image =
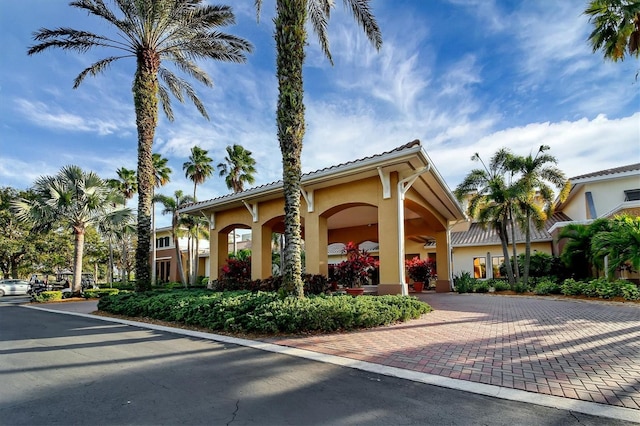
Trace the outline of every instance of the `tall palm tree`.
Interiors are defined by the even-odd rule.
[[[196,197],[197,186],[205,182],[213,173],[214,169],[212,165],[213,159],[208,156],[208,151],[196,146],[191,148],[191,154],[189,157],[189,161],[183,163],[183,169],[185,173],[185,177],[191,180],[194,184],[193,197],[195,201]]]
[[[123,206],[125,207],[128,200],[132,198],[137,192],[137,179],[135,170],[132,170],[122,167],[116,170],[117,179],[111,179],[107,180],[108,184],[121,194],[123,198]],[[130,227],[125,227],[119,230],[118,236],[122,244],[121,280],[124,282],[128,281],[129,276],[128,257],[128,253],[129,235],[131,231]]]
[[[592,46],[594,52],[602,50],[605,58],[613,61],[624,60],[626,55],[638,57],[640,53],[640,2],[636,0],[592,0],[584,13],[590,16],[589,20],[594,27],[588,39]]]
[[[154,192],[153,197],[155,197],[155,189],[165,185],[170,181],[170,175],[172,172],[171,168],[167,166],[168,160],[157,153],[153,153],[152,158],[154,173],[154,182],[153,190]],[[156,237],[155,214],[155,202],[152,202],[152,225],[151,223],[152,231],[151,243],[152,249],[151,274],[151,284],[155,286],[156,280]]]
[[[188,97],[204,117],[208,118],[207,111],[190,84],[163,65],[172,62],[175,67],[196,80],[208,86],[212,85],[211,78],[195,63],[202,58],[240,63],[246,60],[245,54],[253,49],[250,43],[240,38],[221,32],[220,28],[235,23],[235,17],[230,7],[205,4],[204,0],[116,0],[114,8],[109,8],[103,0],[78,0],[70,2],[70,6],[80,9],[111,24],[117,34],[101,35],[65,27],[54,29],[39,29],[33,37],[39,43],[27,49],[29,56],[51,48],[74,50],[83,53],[93,48],[99,47],[115,49],[116,55],[101,59],[82,71],[74,80],[74,88],[78,87],[88,75],[97,75],[104,71],[115,61],[126,58],[135,58],[136,68],[132,86],[138,136],[138,243],[136,251],[136,287],[141,290],[150,288],[150,263],[148,257],[151,233],[151,210],[154,180],[153,175],[152,149],[157,120],[159,100],[168,119],[173,121],[173,113],[170,102],[170,93],[181,102]]]
[[[205,182],[213,173],[214,169],[212,165],[212,159],[208,155],[208,151],[194,145],[191,150],[191,154],[188,161],[182,164],[185,172],[185,177],[189,178],[194,183],[193,200],[197,200],[196,194],[197,186]],[[197,259],[199,248],[199,239],[195,237],[192,241],[193,234],[200,235],[198,228],[201,222],[197,221],[194,224],[194,231],[190,233],[189,251],[195,258],[189,257],[189,272],[191,284],[194,284],[197,276],[198,263]],[[196,248],[192,250],[193,246]]]
[[[277,56],[277,73],[279,92],[277,107],[277,131],[283,164],[283,187],[285,202],[285,215],[284,219],[286,240],[283,281],[286,289],[292,294],[300,298],[304,297],[302,277],[300,202],[301,156],[305,127],[303,93],[304,94],[302,73],[305,56],[304,48],[307,43],[307,29],[306,25],[308,21],[318,37],[321,48],[328,59],[332,62],[327,33],[327,26],[334,0],[276,0],[275,33]],[[351,9],[352,14],[376,49],[380,49],[382,42],[380,30],[370,8],[370,0],[344,0],[344,4]],[[262,0],[254,0],[259,17]]]
[[[472,161],[480,161],[484,168],[472,169],[454,191],[456,198],[461,202],[468,196],[468,206],[467,211],[469,215],[477,220],[483,227],[492,226],[497,233],[501,242],[507,275],[510,285],[515,286],[514,269],[510,259],[508,244],[508,230],[507,225],[510,221],[513,227],[512,215],[514,212],[513,205],[516,193],[516,187],[507,183],[505,176],[508,172],[507,163],[511,156],[509,150],[502,148],[492,156],[488,167],[477,153],[472,157]],[[511,242],[515,245],[515,240]]]
[[[227,156],[225,156],[224,161],[217,165],[220,177],[225,177],[225,181],[227,188],[232,190],[236,193],[243,191],[245,183],[252,184],[255,182],[254,174],[256,173],[255,165],[256,163],[252,156],[252,152],[237,144],[226,147]]]
[[[15,201],[13,207],[19,220],[31,223],[38,227],[45,228],[51,227],[53,223],[62,223],[71,229],[74,236],[73,282],[71,287],[72,293],[79,293],[81,289],[82,264],[84,245],[84,239],[86,228],[91,225],[96,225],[99,221],[108,219],[114,223],[122,222],[130,219],[131,211],[125,208],[115,209],[112,202],[113,190],[98,176],[92,172],[85,172],[77,166],[65,166],[55,176],[42,176],[35,181],[33,191],[36,196],[32,199],[21,198]]]
[[[176,190],[173,197],[160,194],[158,194],[154,197],[154,201],[162,204],[164,208],[162,214],[172,214],[172,237],[174,244],[177,266],[180,280],[185,287],[187,287],[187,280],[186,280],[182,263],[182,258],[179,243],[181,220],[178,209],[186,205],[195,201],[192,196],[184,194],[181,190]]]
[[[520,186],[521,197],[517,198],[517,204],[522,215],[521,227],[525,230],[525,259],[523,267],[523,281],[527,285],[530,265],[531,251],[531,229],[532,223],[538,230],[543,227],[546,219],[553,211],[553,203],[554,191],[552,186],[561,191],[559,195],[559,201],[565,201],[571,186],[565,175],[561,170],[554,166],[558,162],[555,157],[546,153],[551,147],[541,144],[535,156],[529,155],[525,157],[521,156],[514,156],[509,159],[507,167],[521,176],[515,185]]]

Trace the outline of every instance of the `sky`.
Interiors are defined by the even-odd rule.
[[[640,162],[640,79],[636,80],[640,61],[631,58],[615,63],[604,60],[600,52],[593,53],[587,39],[592,27],[583,13],[587,0],[372,0],[371,5],[382,32],[383,44],[379,52],[372,47],[341,1],[337,1],[328,26],[334,66],[323,56],[314,34],[310,31],[304,73],[306,124],[302,162],[304,173],[391,150],[417,138],[452,191],[476,164],[470,158],[477,152],[485,160],[503,146],[520,155],[535,154],[540,144],[547,144],[567,177]],[[90,64],[115,52],[97,49],[82,54],[54,49],[28,57],[26,51],[34,43],[33,32],[41,28],[69,27],[114,36],[107,23],[69,6],[66,0],[0,0],[0,38],[3,47],[0,65],[0,186],[27,190],[39,176],[56,174],[62,167],[73,164],[106,178],[115,178],[117,168],[137,169],[137,138],[131,88],[135,67],[134,59],[119,60],[100,75],[87,77],[78,89],[72,89],[74,78]],[[153,150],[169,159],[172,180],[156,192],[172,196],[177,189],[192,194],[194,184],[184,176],[183,165],[194,145],[207,150],[215,165],[223,161],[226,147],[236,142],[252,152],[257,163],[256,186],[281,180],[282,166],[276,130],[277,81],[275,75],[274,0],[263,0],[262,15],[257,23],[253,0],[228,0],[236,15],[236,24],[220,30],[248,39],[255,47],[244,65],[212,61],[199,64],[215,81],[212,89],[190,80],[211,117],[206,121],[192,104],[171,99],[176,119],[172,123],[160,112]],[[230,193],[217,173],[197,189],[197,199],[206,200]],[[158,226],[168,226],[171,218],[160,216]]]

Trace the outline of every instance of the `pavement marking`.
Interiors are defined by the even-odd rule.
[[[436,386],[513,401],[521,402],[596,416],[632,422],[640,424],[640,410],[560,397],[456,379],[419,372],[362,361],[295,348],[257,341],[210,333],[114,318],[76,312],[72,312],[29,305],[19,305],[31,309],[95,319],[164,332],[237,345],[261,350],[359,370]]]

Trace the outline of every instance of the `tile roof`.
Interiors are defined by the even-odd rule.
[[[451,232],[451,243],[453,247],[460,246],[497,245],[501,244],[500,240],[495,230],[490,227],[484,228],[478,223],[472,223],[468,231],[456,232]],[[567,215],[561,212],[556,212],[547,220],[542,230],[539,230],[534,227],[531,228],[531,242],[538,242],[551,241],[554,239],[548,231],[555,223],[572,220]],[[516,230],[516,242],[525,242],[525,232],[518,227]],[[511,231],[509,228],[509,240],[511,240]]]
[[[302,174],[301,177],[301,181],[319,174],[332,170],[337,170],[344,167],[355,165],[359,163],[384,157],[390,154],[403,151],[421,145],[420,141],[416,139],[391,150],[381,153],[339,164],[320,169]],[[252,193],[259,192],[262,190],[282,188],[283,184],[282,180],[273,182],[250,188],[237,193],[226,194],[222,196],[185,205],[182,209],[210,203],[214,201],[222,200],[236,196],[245,193]]]
[[[637,163],[628,165],[614,168],[602,170],[581,175],[570,178],[571,181],[581,179],[599,177],[621,173],[637,170],[640,170],[640,163]]]

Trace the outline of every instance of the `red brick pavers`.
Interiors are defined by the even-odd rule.
[[[624,407],[640,410],[640,305],[572,300],[560,300],[543,297],[441,294],[423,294],[419,296],[435,309],[421,319],[391,326],[348,333],[303,337],[266,339],[271,343],[442,376],[550,395]]]

